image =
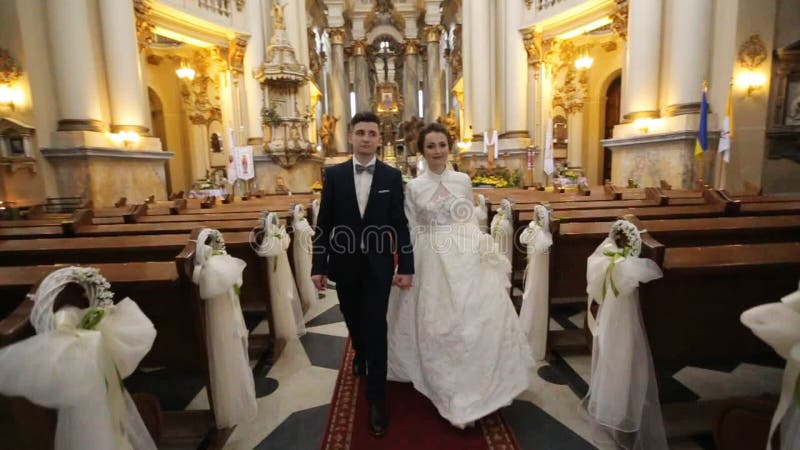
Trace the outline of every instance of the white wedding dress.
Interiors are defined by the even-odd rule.
[[[533,364],[526,338],[507,292],[510,263],[499,251],[491,236],[480,232],[474,213],[470,180],[465,174],[446,169],[442,175],[427,172],[408,183],[406,191],[406,213],[411,231],[414,254],[415,274],[412,289],[392,289],[389,304],[388,379],[398,381],[410,382],[433,402],[442,416],[456,426],[462,427],[508,404],[529,386],[529,369]]]

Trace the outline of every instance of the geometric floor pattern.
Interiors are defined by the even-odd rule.
[[[225,449],[294,450],[310,450],[319,448],[347,335],[347,331],[339,310],[335,289],[328,289],[323,297],[305,313],[306,335],[288,342],[281,356],[273,366],[255,367],[256,380],[277,382],[277,389],[258,399],[257,419],[236,428]],[[509,406],[502,410],[502,414],[523,450],[578,450],[599,448],[592,444],[586,417],[578,404],[588,389],[591,355],[587,354],[555,355],[549,363],[542,363],[532,369],[530,387]],[[780,361],[720,364],[713,366],[676,365],[656,368],[662,403],[691,400],[721,398],[734,395],[778,394],[783,370],[777,365]],[[179,374],[160,374],[155,380],[129,380],[125,383],[163,383],[162,389],[177,409],[208,407],[205,392],[197,386],[198,380],[187,379]],[[551,329],[575,328],[583,324],[583,308],[568,306],[552,312]],[[678,450],[714,449],[710,435],[670,438],[670,448]]]

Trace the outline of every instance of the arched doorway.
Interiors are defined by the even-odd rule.
[[[609,139],[613,137],[613,130],[615,125],[619,124],[620,120],[621,86],[621,77],[617,76],[609,85],[606,91],[605,119],[604,128],[603,139]],[[602,178],[603,181],[611,179],[612,153],[610,149],[603,147]]]
[[[159,138],[165,151],[167,150],[166,131],[166,127],[165,123],[163,105],[161,100],[157,94],[152,88],[148,87],[148,96],[150,107],[152,132],[153,137]],[[172,187],[170,169],[169,163],[165,163],[165,178],[168,195],[172,194]]]

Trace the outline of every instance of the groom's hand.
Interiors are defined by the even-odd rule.
[[[412,281],[413,275],[407,274],[394,274],[393,284],[398,287],[404,289],[410,288],[412,285]]]
[[[327,281],[328,277],[324,275],[312,275],[311,278],[317,290],[322,291],[326,290],[327,286]]]

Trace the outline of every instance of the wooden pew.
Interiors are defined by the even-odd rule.
[[[800,242],[745,244],[714,246],[666,248],[660,264],[665,277],[640,286],[640,300],[644,323],[654,361],[676,361],[726,359],[741,359],[772,354],[772,350],[739,321],[739,317],[743,311],[757,305],[773,301],[795,290],[800,276]]]
[[[183,249],[189,237],[189,232],[180,234],[80,237],[0,241],[0,259],[8,266],[25,266],[49,264],[85,264],[160,261],[172,261]],[[245,261],[247,265],[243,274],[243,283],[240,299],[244,314],[258,319],[267,319],[271,333],[275,330],[269,295],[266,260],[254,252],[251,231],[225,232],[226,247],[230,254]],[[273,335],[251,335],[250,344],[254,352],[260,354],[272,354],[275,359],[278,352],[272,352],[275,343]]]
[[[800,216],[752,217],[726,217],[638,221],[636,217],[629,215],[624,217],[646,231],[647,238],[671,249],[695,246],[707,246],[729,244],[745,244],[787,242],[800,242]],[[551,223],[554,243],[550,255],[549,295],[552,309],[556,298],[577,298],[586,296],[586,260],[607,235],[613,222],[575,223],[561,224]],[[548,339],[548,347],[574,348],[583,346],[590,338],[583,331],[567,330],[551,332]]]
[[[800,215],[785,216],[727,217],[676,219],[642,220],[639,225],[666,247],[686,247],[698,245],[715,245],[735,243],[754,243],[800,241]],[[603,239],[607,236],[613,222],[580,222],[561,224],[556,222],[552,228],[554,240],[554,244],[551,251],[551,271],[553,275],[550,287],[551,297],[568,297],[585,295],[585,286],[586,260]]]
[[[193,295],[193,286],[179,275],[180,268],[186,265],[186,259],[179,258],[175,261],[92,265],[99,269],[109,282],[117,300],[128,297],[135,301],[156,327],[157,335],[153,347],[140,364],[140,368],[152,367],[186,369],[199,372],[204,380],[211,400],[206,345],[201,321],[204,316],[202,306]],[[12,443],[10,449],[52,449],[55,427],[55,411],[36,406],[21,398],[0,397],[0,422],[4,443]],[[160,448],[190,445],[194,447],[205,441],[209,448],[222,449],[233,429],[218,429],[212,410],[161,411],[156,405],[156,432],[150,431]],[[4,294],[32,290],[45,275],[58,268],[58,266],[0,267],[0,291]],[[0,346],[5,346],[32,335],[34,331],[28,319],[33,304],[22,295],[18,298],[18,304],[11,313],[0,319]],[[71,285],[61,293],[56,305],[71,304],[81,307],[86,306],[81,289]],[[143,418],[148,425],[152,422],[145,413]]]

